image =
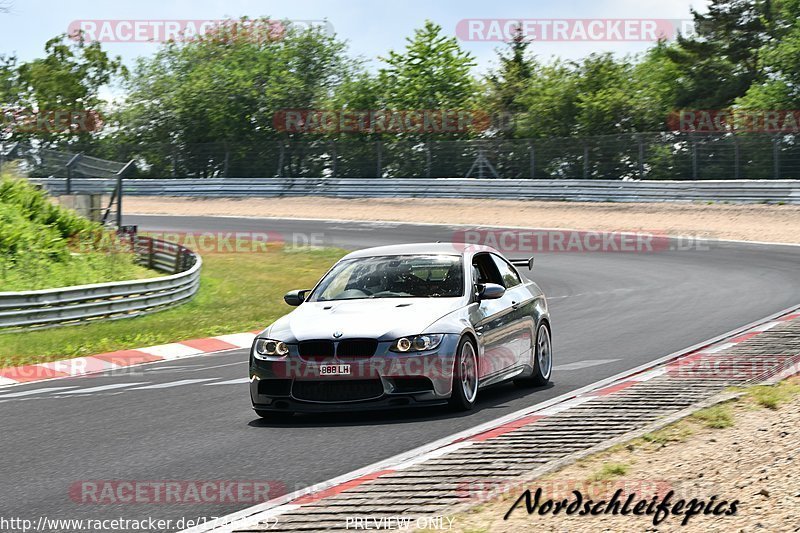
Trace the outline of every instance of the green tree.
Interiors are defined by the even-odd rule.
[[[798,109],[800,105],[800,0],[785,0],[776,3],[775,10],[777,15],[772,23],[780,37],[772,38],[760,51],[761,68],[770,74],[766,80],[750,87],[748,92],[736,102],[741,107],[749,109],[771,110],[780,109]]]
[[[763,81],[765,73],[761,68],[759,57],[763,45],[780,32],[780,28],[775,25],[772,0],[711,0],[706,15],[692,10],[696,35],[689,37],[679,36],[676,46],[670,48],[668,52],[672,60],[683,69],[682,75],[674,81],[679,89],[676,105],[682,108],[722,109],[731,105],[735,99],[744,95],[752,84]]]
[[[67,111],[88,111],[102,115],[104,102],[100,96],[100,91],[118,76],[124,77],[127,73],[119,57],[111,58],[97,42],[87,43],[79,33],[76,41],[71,41],[65,33],[50,40],[45,45],[45,57],[17,65],[13,85],[17,93],[4,91],[4,96],[12,100],[10,104],[38,112]],[[99,133],[93,129],[74,128],[64,131],[43,131],[37,127],[36,131],[16,133],[13,140],[24,140],[33,138],[46,143],[70,144],[75,149],[90,150],[98,143]],[[2,70],[5,76],[12,71],[13,65],[7,60]]]
[[[384,99],[387,106],[393,109],[452,109],[468,107],[473,104],[476,91],[476,83],[471,74],[471,69],[475,64],[473,55],[461,49],[456,39],[442,34],[442,27],[427,20],[423,28],[415,30],[413,38],[407,38],[408,43],[403,52],[390,51],[387,57],[382,59],[388,65],[379,71],[379,80],[385,91]]]
[[[15,56],[0,56],[0,100],[5,116],[4,141],[28,141],[35,140],[49,144],[69,145],[76,150],[92,149],[97,146],[101,134],[93,120],[104,115],[104,103],[99,94],[102,88],[127,73],[119,58],[111,58],[102,49],[99,43],[87,44],[79,35],[77,41],[71,43],[64,34],[47,41],[45,48],[45,57],[20,64]],[[76,127],[69,128],[55,126],[54,121],[56,112],[90,112],[91,115],[73,116],[71,120]],[[38,116],[49,118],[50,122],[36,123]],[[79,120],[88,126],[89,130],[80,128]]]
[[[531,43],[526,38],[519,27],[505,50],[498,50],[499,67],[495,70],[490,72],[486,78],[485,109],[503,126],[513,125],[520,114],[526,111],[526,107],[518,98],[528,85],[538,66],[537,62],[530,54],[528,49]],[[503,136],[513,136],[513,128],[501,129],[499,134]]]
[[[333,90],[352,67],[352,62],[344,55],[345,43],[317,28],[302,30],[290,28],[274,38],[253,38],[253,34],[236,29],[270,22],[266,19],[228,21],[229,31],[222,35],[212,34],[187,42],[167,44],[151,58],[140,59],[129,87],[130,94],[122,120],[126,127],[120,142],[131,142],[145,147],[148,161],[154,162],[161,173],[177,160],[180,173],[207,176],[228,172],[273,174],[277,169],[258,167],[264,161],[277,161],[278,140],[293,136],[274,126],[285,110],[317,108],[332,96]]]

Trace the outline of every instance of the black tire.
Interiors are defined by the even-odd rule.
[[[514,384],[521,387],[539,387],[549,384],[552,373],[553,360],[552,355],[552,343],[549,326],[543,321],[537,329],[536,340],[534,347],[533,362],[534,362],[533,369],[531,376],[514,380]],[[545,359],[548,367],[546,374],[542,371],[541,359]],[[545,358],[540,357],[540,350],[543,346],[546,347],[547,354]]]
[[[451,410],[458,411],[468,411],[473,409],[477,398],[478,362],[477,349],[474,342],[468,337],[463,337],[459,343],[456,353],[454,364],[452,383],[452,392],[449,401],[449,406]],[[474,386],[465,387],[463,383],[464,368],[467,368],[467,376],[474,368]],[[462,366],[462,357],[466,357],[475,363],[466,361]],[[464,388],[474,389],[472,394],[468,394]],[[472,384],[471,378],[467,378],[470,384]]]

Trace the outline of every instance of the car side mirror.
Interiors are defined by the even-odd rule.
[[[502,298],[504,294],[506,289],[502,286],[498,284],[490,283],[486,283],[478,286],[478,296],[479,300],[489,300]]]
[[[304,302],[307,295],[310,291],[308,288],[303,290],[294,290],[290,291],[284,295],[284,300],[288,305],[293,306],[299,306]]]

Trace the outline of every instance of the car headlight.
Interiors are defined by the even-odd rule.
[[[436,349],[444,338],[444,334],[426,334],[400,338],[395,341],[390,348],[391,351],[403,353],[421,351],[426,351]]]
[[[260,338],[255,340],[254,351],[254,356],[258,359],[265,360],[269,357],[284,357],[289,353],[289,349],[285,342],[272,339],[264,339]]]

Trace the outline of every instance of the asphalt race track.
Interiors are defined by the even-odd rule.
[[[243,350],[154,364],[114,374],[77,378],[0,389],[2,473],[0,517],[171,519],[217,516],[248,507],[250,503],[220,505],[172,504],[78,504],[70,498],[69,488],[81,480],[273,480],[277,487],[289,492],[325,480],[634,367],[800,303],[800,247],[714,242],[708,249],[651,253],[538,253],[532,277],[544,288],[550,300],[555,356],[554,385],[542,390],[522,391],[508,384],[480,392],[477,410],[460,416],[441,410],[331,415],[304,415],[286,423],[263,422],[251,411],[246,383],[247,353]],[[456,227],[389,223],[341,222],[200,217],[127,216],[124,223],[139,225],[140,230],[203,231],[276,231],[286,236],[322,234],[325,244],[353,249],[384,244],[452,239]]]

